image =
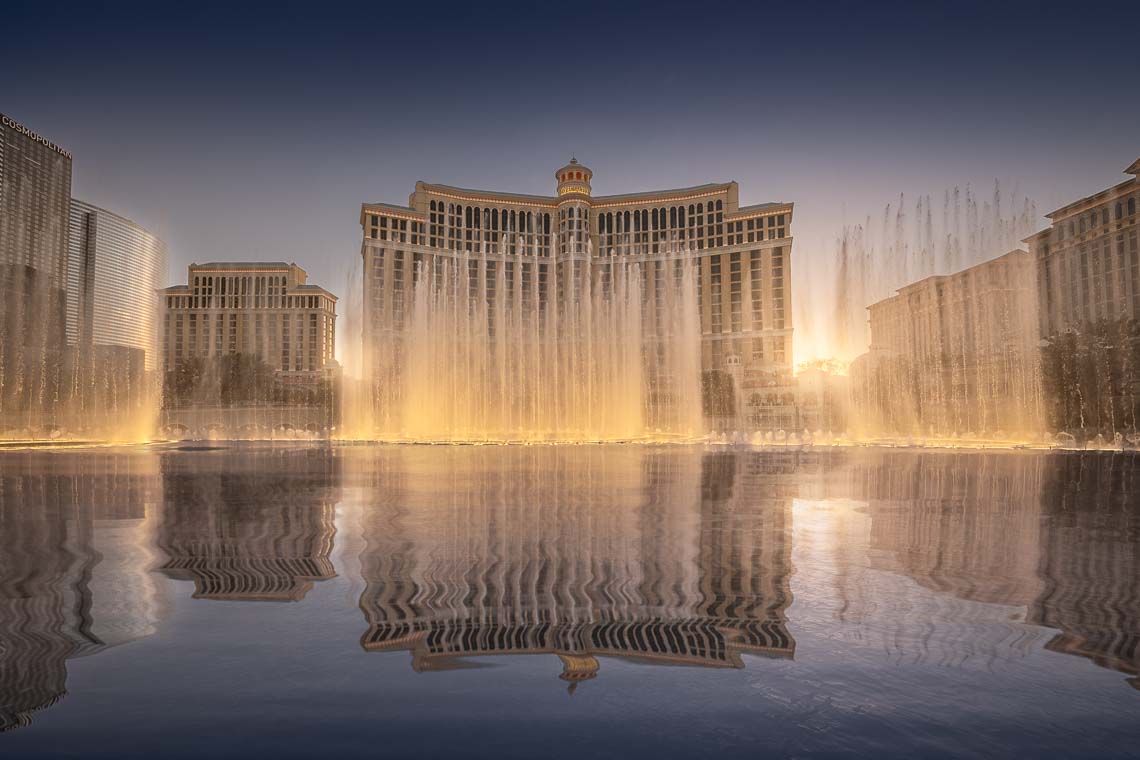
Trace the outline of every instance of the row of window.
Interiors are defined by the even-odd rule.
[[[219,315],[212,322],[208,314],[202,316],[200,326],[195,314],[177,315],[171,328],[171,315],[167,314],[164,321],[164,351],[171,361],[203,356],[252,352],[270,361],[280,354],[281,362],[275,366],[278,370],[315,371],[333,358],[335,337],[332,318],[325,317],[319,325],[317,314],[310,314],[308,321],[308,345],[305,351],[305,321],[302,315],[296,315],[295,332],[291,337],[290,327],[295,322],[286,315],[282,315],[279,334],[276,315],[268,315],[268,330],[264,329],[262,315],[256,315],[255,330],[250,330],[250,314],[241,315],[240,344],[237,314]],[[174,353],[170,353],[172,336]]]
[[[461,205],[433,200],[429,202],[428,224],[412,220],[409,233],[408,220],[376,214],[369,214],[368,235],[372,239],[472,252],[481,251],[484,243],[495,253],[505,244],[508,254],[527,253],[549,256],[551,241],[551,213]],[[660,253],[668,250],[669,242],[694,242],[698,250],[725,245],[723,199],[703,203],[622,211],[599,211],[594,219],[600,255],[619,253]],[[729,222],[729,244],[743,244],[787,237],[785,214],[764,217]],[[589,208],[575,204],[561,207],[558,213],[561,253],[576,243],[582,251],[586,235],[592,234]]]
[[[1110,204],[1097,208],[1061,223],[1055,227],[1058,240],[1070,239],[1109,224],[1110,220],[1121,221],[1127,217],[1134,217],[1137,212],[1137,197],[1133,196],[1117,201],[1113,206],[1110,217]]]
[[[204,308],[227,309],[322,309],[330,312],[334,311],[334,303],[331,298],[319,295],[230,295],[189,295],[167,296],[165,300],[168,309],[179,310]]]

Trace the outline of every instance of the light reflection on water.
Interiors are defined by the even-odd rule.
[[[761,739],[774,752],[980,753],[1064,746],[1067,754],[1093,753],[1088,732],[1100,731],[1096,753],[1125,755],[1136,745],[1140,687],[1140,502],[1140,459],[1131,455],[840,450],[778,454],[664,445],[544,447],[244,447],[189,451],[116,450],[0,453],[0,728],[9,729],[0,740],[25,754],[78,751],[112,754],[256,750],[303,755],[336,739],[352,755],[378,735],[396,753],[480,754],[492,736],[499,755],[527,755],[535,742],[553,742],[546,754],[749,753]],[[205,740],[198,726],[211,713],[228,727]],[[435,711],[452,722],[424,738],[424,719]],[[282,689],[307,695],[299,703],[282,699]]]

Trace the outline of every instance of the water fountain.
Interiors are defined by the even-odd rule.
[[[386,381],[378,387],[373,438],[421,442],[572,442],[693,438],[702,435],[699,380],[700,368],[695,269],[691,252],[674,242],[666,257],[672,261],[671,276],[647,282],[640,255],[612,250],[594,251],[590,242],[551,259],[535,248],[508,257],[505,235],[500,248],[450,256],[427,256],[414,267],[402,330],[381,348],[387,361]]]
[[[832,345],[847,358],[871,348],[851,365],[852,410],[850,431],[858,437],[875,438],[905,436],[923,442],[953,440],[955,446],[980,441],[1025,441],[1042,431],[1044,422],[1040,364],[1037,348],[1036,277],[1029,254],[1013,253],[1034,227],[1037,214],[1033,203],[1016,192],[1006,194],[996,182],[991,197],[981,201],[969,187],[945,192],[939,214],[929,195],[917,198],[912,213],[903,198],[884,209],[877,234],[871,221],[842,229],[836,252],[836,301]],[[979,269],[946,279],[927,279],[948,274],[1000,257],[983,275]],[[866,308],[873,304],[872,315],[882,329],[869,336]]]

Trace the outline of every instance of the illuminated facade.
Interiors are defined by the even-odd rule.
[[[568,303],[587,293],[605,292],[632,270],[643,304],[641,322],[648,326],[666,319],[675,302],[668,289],[682,278],[682,265],[693,265],[696,295],[692,329],[699,334],[699,364],[706,383],[736,390],[725,402],[706,406],[705,415],[746,417],[755,427],[791,409],[792,327],[790,296],[792,203],[774,203],[740,206],[736,182],[660,191],[604,196],[592,195],[592,171],[574,160],[557,171],[554,196],[493,192],[418,182],[406,206],[377,203],[362,204],[360,216],[364,281],[364,338],[366,372],[378,398],[385,388],[400,383],[401,359],[408,332],[416,285],[423,272],[439,273],[441,261],[462,271],[461,277],[492,314],[497,300],[508,304],[533,298],[539,311],[548,303]]]
[[[58,424],[62,370],[64,364],[68,218],[71,190],[72,158],[69,152],[6,116],[0,114],[0,337],[0,435],[7,429],[38,431]]]
[[[1124,170],[1131,178],[1110,188],[1062,207],[1047,215],[1051,222],[1050,227],[1026,239],[1037,265],[1040,335],[1048,336],[1100,320],[1140,319],[1140,215],[1140,159]]]
[[[896,295],[869,305],[871,350],[852,365],[853,389],[864,419],[897,432],[940,431],[1021,431],[1038,429],[1041,422],[1041,393],[1036,344],[1036,297],[1034,260],[1026,251],[1017,250],[950,275],[934,275],[899,289]]]
[[[156,293],[162,286],[166,273],[166,247],[164,242],[148,231],[125,218],[82,201],[72,199],[70,206],[68,265],[67,330],[68,343],[86,348],[97,346],[120,346],[143,353],[146,370],[153,371],[159,367]]]
[[[166,247],[162,240],[127,219],[84,202],[71,199],[68,241],[68,274],[66,326],[69,359],[65,375],[70,423],[69,428],[99,435],[111,435],[150,430],[158,389],[158,290],[162,287],[166,270]]]
[[[255,356],[272,368],[281,382],[287,385],[306,385],[322,380],[335,365],[335,326],[337,297],[323,288],[307,283],[307,273],[296,264],[245,262],[193,264],[189,267],[188,284],[166,288],[163,292],[162,352],[167,371],[191,359],[203,359],[239,354]]]

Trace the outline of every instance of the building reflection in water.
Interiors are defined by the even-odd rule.
[[[840,583],[847,598],[844,615],[867,628],[893,626],[883,633],[888,651],[917,647],[918,660],[936,657],[940,664],[959,664],[976,657],[987,663],[1040,648],[1086,657],[1097,664],[1131,676],[1130,683],[1140,688],[1140,533],[1140,504],[1134,496],[1140,483],[1140,458],[1096,453],[1046,455],[1011,453],[913,453],[853,452],[828,457],[822,467],[828,494],[865,502],[870,523],[866,540],[869,567],[903,574],[934,595],[924,593],[884,604],[878,585],[864,577],[849,577]],[[917,642],[906,634],[921,631]],[[1012,619],[1007,608],[1020,609]]]
[[[0,457],[0,732],[29,724],[32,714],[55,703],[66,695],[66,661],[152,634],[166,606],[149,571],[152,563],[151,539],[157,476],[154,458],[144,454],[81,453],[60,457],[54,454],[11,452]]]
[[[690,449],[625,447],[450,447],[446,449],[405,449],[371,461],[363,470],[377,501],[364,505],[362,570],[365,586],[360,602],[368,627],[361,640],[366,651],[409,650],[417,672],[470,666],[467,656],[503,654],[554,654],[562,659],[562,678],[573,686],[598,674],[600,655],[658,663],[741,668],[743,652],[790,658],[796,646],[787,626],[791,570],[789,528],[794,477],[766,459],[732,454],[701,454]]]
[[[335,534],[335,507],[339,497],[339,460],[329,448],[286,448],[277,449],[223,450],[166,453],[161,458],[164,511],[158,534],[158,547],[167,558],[160,568],[170,578],[194,581],[194,598],[242,601],[300,601],[316,582],[332,578],[337,574],[330,558]]]
[[[1045,587],[1031,605],[1028,617],[1031,622],[1061,631],[1045,647],[1053,651],[1085,657],[1100,666],[1130,675],[1129,684],[1140,690],[1140,499],[1140,459],[1134,456],[1077,455],[1057,458],[1044,472],[1042,495],[1044,534],[1042,538],[1039,574]]]
[[[536,653],[559,657],[569,687],[598,676],[600,657],[617,657],[652,663],[742,668],[745,654],[792,658],[796,625],[908,663],[984,667],[1049,650],[1119,672],[1140,688],[1140,458],[1133,455],[850,451],[781,455],[664,446],[298,448],[189,451],[0,452],[0,730],[18,727],[67,694],[67,661],[154,634],[168,609],[167,584],[151,570],[193,581],[196,598],[239,600],[300,600],[317,580],[333,578],[334,509],[346,485],[353,495],[349,544],[359,549],[364,649],[408,651],[417,672],[464,667],[477,655]]]

